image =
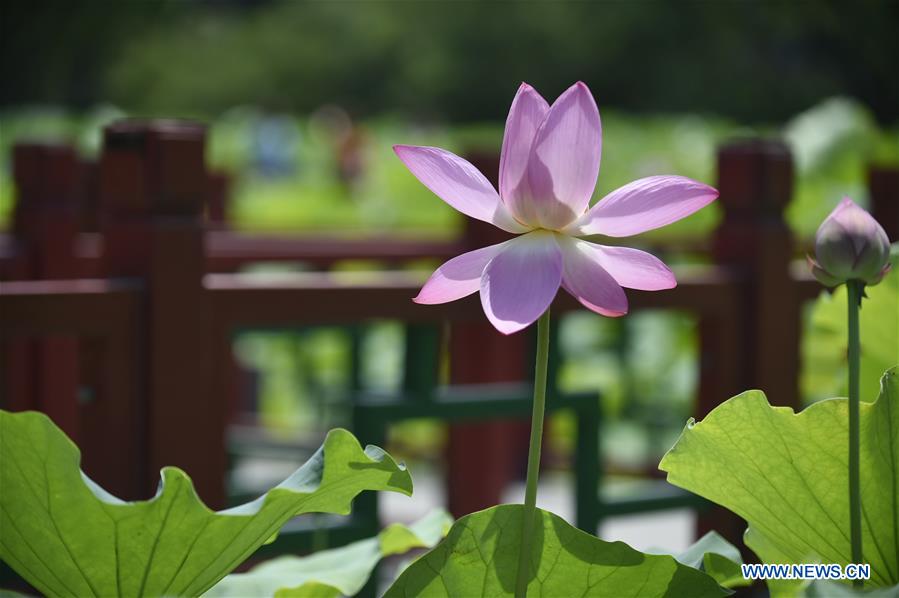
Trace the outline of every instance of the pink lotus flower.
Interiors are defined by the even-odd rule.
[[[815,277],[826,287],[835,287],[850,280],[859,280],[868,285],[876,285],[890,269],[890,243],[885,231],[879,223],[866,211],[853,202],[846,196],[822,223],[816,233],[815,252],[817,260],[807,257],[809,265]]]
[[[503,334],[515,333],[533,323],[550,305],[561,286],[593,312],[612,317],[623,316],[629,308],[623,288],[658,290],[676,287],[675,277],[667,266],[652,255],[636,249],[601,245],[578,238],[585,235],[630,236],[663,226],[688,216],[716,199],[719,193],[712,187],[681,176],[652,176],[634,181],[610,193],[591,208],[589,204],[598,177],[601,149],[601,125],[597,106],[587,86],[580,81],[564,92],[551,107],[530,85],[522,84],[514,98],[506,123],[500,163],[499,193],[472,164],[440,148],[398,145],[393,148],[401,160],[424,185],[458,211],[520,236],[505,242],[472,251],[447,261],[433,273],[414,301],[424,304],[438,304],[460,299],[479,290],[483,309],[491,323]]]

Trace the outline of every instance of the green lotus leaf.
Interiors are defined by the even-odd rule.
[[[726,507],[749,522],[745,542],[766,563],[850,563],[851,550],[849,535],[848,481],[848,400],[830,399],[816,403],[797,414],[787,407],[772,407],[762,392],[750,390],[719,405],[701,423],[690,422],[673,448],[664,457],[659,467],[668,473],[668,481]],[[871,565],[871,577],[865,587],[885,587],[899,584],[899,400],[899,367],[884,373],[878,400],[860,405],[863,560]],[[781,583],[770,586],[780,594],[799,584]]]
[[[899,598],[899,586],[894,586],[887,588],[881,588],[869,591],[857,590],[850,586],[833,581],[823,580],[817,580],[810,582],[806,582],[806,587],[803,595],[807,598]]]
[[[721,587],[730,588],[750,585],[751,582],[743,578],[741,567],[743,563],[742,557],[738,549],[716,532],[710,531],[680,554],[674,555],[675,559],[681,563],[700,570],[706,573],[716,580]]]
[[[445,535],[453,520],[444,510],[436,510],[410,526],[392,524],[376,537],[355,542],[339,548],[321,551],[306,557],[286,556],[273,559],[257,566],[248,572],[228,575],[203,596],[210,598],[217,597],[274,596],[281,598],[303,598],[351,596],[359,592],[368,580],[375,567],[383,557],[405,553],[415,548],[431,548]]]
[[[53,596],[164,596],[202,594],[242,562],[295,515],[313,512],[348,514],[352,499],[364,490],[388,490],[412,494],[411,475],[380,448],[368,446],[365,451],[347,430],[332,430],[317,453],[286,480],[256,500],[234,508],[213,512],[200,501],[187,474],[174,467],[163,468],[158,494],[148,501],[124,502],[104,491],[80,470],[80,454],[76,446],[45,415],[34,412],[12,413],[0,411],[0,557],[42,593]]]
[[[540,523],[536,526],[532,549],[532,573],[527,594],[535,596],[567,596],[716,597],[728,594],[711,577],[700,571],[678,562],[672,556],[643,554],[621,542],[606,542],[575,528],[554,514],[538,509]],[[455,523],[444,540],[408,567],[385,594],[385,598],[412,596],[433,597],[479,596],[486,597],[510,596],[514,594],[518,565],[523,505],[501,505],[463,517]]]

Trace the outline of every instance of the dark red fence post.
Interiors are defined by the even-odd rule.
[[[868,185],[871,202],[871,213],[884,229],[891,242],[899,242],[899,167],[879,166],[871,166],[868,170]]]
[[[13,176],[18,193],[13,225],[18,247],[21,254],[17,270],[12,273],[17,279],[61,279],[78,277],[78,265],[74,253],[74,243],[78,228],[78,200],[81,178],[78,159],[72,146],[57,144],[26,144],[16,144],[13,150]],[[68,337],[45,337],[38,340],[10,340],[6,349],[6,405],[11,409],[37,409],[47,413],[76,443],[79,437],[78,395],[78,340]]]
[[[720,204],[724,210],[724,219],[714,236],[713,251],[717,263],[732,266],[746,278],[746,292],[742,308],[744,339],[747,351],[742,357],[743,373],[739,389],[758,388],[764,391],[772,404],[798,407],[800,304],[790,271],[794,248],[793,236],[784,216],[784,211],[793,195],[793,163],[788,148],[779,141],[747,140],[724,145],[718,152],[718,187],[721,193]]]
[[[529,422],[512,421],[451,424],[448,451],[448,502],[450,511],[457,517],[500,503],[503,489],[516,475],[518,469],[523,469],[529,428]],[[509,336],[500,335],[485,318],[477,321],[452,323],[450,331],[450,382],[454,384],[480,384],[525,381],[529,378],[525,363],[529,354],[528,334],[524,332]],[[511,236],[489,224],[469,219],[466,224],[465,240],[469,250],[501,242]],[[495,182],[495,175],[498,171],[498,157],[494,156],[470,156],[470,161]]]
[[[792,233],[783,216],[792,195],[793,163],[788,149],[780,141],[746,140],[723,145],[718,152],[718,186],[724,217],[713,237],[713,255],[717,264],[731,268],[741,284],[742,292],[737,296],[721,298],[730,305],[718,315],[704,315],[700,323],[701,345],[701,369],[698,417],[702,417],[721,402],[746,389],[755,388],[763,390],[772,404],[798,407],[800,307],[799,297],[790,270],[794,247]],[[699,517],[698,534],[714,529],[731,541],[740,545],[745,525],[738,517],[722,508],[716,507]]]
[[[205,267],[203,211],[208,181],[204,162],[205,128],[193,123],[169,121],[122,121],[106,127],[100,169],[100,199],[104,213],[105,265],[109,276],[141,277],[146,283],[146,303],[142,328],[141,361],[147,367],[143,381],[147,472],[147,490],[155,488],[158,470],[165,465],[178,465],[191,476],[200,495],[213,509],[224,505],[224,406],[211,394],[210,317],[203,281]]]
[[[206,200],[206,219],[210,228],[217,229],[225,229],[229,228],[228,218],[229,216],[229,206],[231,179],[227,173],[219,171],[214,172],[210,172]]]

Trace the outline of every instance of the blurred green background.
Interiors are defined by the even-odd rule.
[[[6,1],[0,11],[0,223],[8,222],[15,191],[9,183],[9,148],[19,139],[62,139],[76,144],[87,157],[97,153],[102,125],[121,116],[195,117],[210,123],[208,162],[233,176],[229,225],[247,231],[285,230],[350,235],[366,232],[449,238],[461,232],[461,217],[418,183],[392,154],[393,143],[434,145],[461,152],[498,151],[506,111],[521,80],[530,82],[550,101],[577,79],[589,83],[603,117],[603,158],[596,198],[633,178],[673,172],[714,183],[715,146],[732,137],[759,135],[784,138],[793,150],[797,166],[795,196],[786,216],[800,239],[807,239],[844,194],[866,204],[866,166],[899,161],[899,4],[893,0],[795,2],[703,1],[686,2],[310,1]],[[640,313],[618,321],[577,313],[561,322],[562,389],[601,389],[609,420],[603,437],[608,459],[622,469],[653,467],[691,412],[697,380],[695,322],[684,314]],[[272,428],[314,434],[326,426],[346,423],[330,405],[346,392],[349,345],[343,329],[245,334],[236,347],[243,366],[259,373],[258,393],[263,420]],[[803,394],[809,401],[842,392],[841,355],[835,351],[833,308],[810,308],[804,338]],[[365,384],[384,389],[398,385],[403,333],[397,323],[375,323],[365,331]],[[434,423],[399,427],[393,439],[418,455],[436,455],[443,440]],[[713,228],[719,215],[713,207],[654,235],[659,237],[701,237]],[[550,439],[559,455],[570,451],[571,420],[555,417]],[[899,355],[895,335],[882,341],[881,354]],[[664,256],[674,265],[698,261],[696,257],[674,253]]]
[[[321,1],[209,0],[127,1],[7,0],[2,7],[3,105],[41,101],[84,108],[108,100],[130,111],[211,116],[237,105],[254,104],[307,113],[325,103],[338,103],[359,116],[397,113],[444,117],[457,122],[503,119],[518,80],[526,80],[553,97],[578,78],[587,81],[601,105],[642,112],[697,112],[730,117],[744,123],[781,122],[828,96],[848,95],[863,101],[883,124],[899,117],[897,3],[891,0],[791,2],[709,1],[574,2],[404,1],[362,0]]]

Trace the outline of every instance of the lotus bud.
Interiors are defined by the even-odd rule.
[[[885,231],[871,215],[847,197],[843,199],[840,203],[823,222],[816,233],[815,248],[815,259],[807,258],[813,274],[825,286],[834,287],[851,280],[856,280],[868,285],[876,285],[889,270],[890,244]]]

